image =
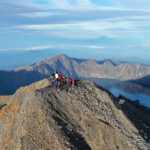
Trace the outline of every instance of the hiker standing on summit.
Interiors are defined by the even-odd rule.
[[[67,85],[69,83],[69,79],[68,75],[66,75],[66,79]]]
[[[57,70],[55,73],[55,77],[58,82],[59,76]]]

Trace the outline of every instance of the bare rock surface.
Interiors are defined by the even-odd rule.
[[[15,94],[9,97],[0,97],[0,105],[2,101],[4,105],[0,110],[0,150],[150,150],[150,112],[145,108],[123,97],[116,98],[108,91],[103,88],[96,85],[92,82],[88,81],[79,81],[76,86],[64,85],[60,87],[51,86],[47,79],[46,79],[28,86],[20,88]]]

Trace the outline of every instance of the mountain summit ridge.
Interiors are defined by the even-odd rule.
[[[32,66],[30,66],[30,70],[34,70],[39,71],[37,72],[47,75],[51,75],[49,74],[53,72],[51,71],[59,70],[64,73],[69,74],[69,72],[73,72],[76,75],[80,77],[90,77],[95,78],[93,77],[105,78],[109,78],[123,80],[131,80],[141,78],[150,74],[150,66],[147,66],[136,63],[117,63],[115,65],[113,61],[107,60],[102,63],[100,63],[93,59],[89,60],[85,60],[81,61],[81,62],[76,59],[69,57],[63,54],[60,54],[48,59],[43,60],[36,64]],[[26,67],[21,68],[15,69],[16,70],[20,70],[25,69],[26,71]]]
[[[0,113],[0,149],[7,150],[31,150],[35,149],[39,150],[41,149],[45,150],[52,149],[56,150],[61,149],[65,150],[70,149],[91,150],[107,150],[109,149],[114,150],[119,149],[124,150],[131,149],[148,150],[150,147],[150,129],[149,131],[150,123],[149,116],[150,112],[144,108],[126,100],[122,97],[116,98],[108,91],[103,88],[96,85],[92,82],[83,80],[78,82],[77,86],[62,85],[59,89],[51,85],[47,79],[46,79],[28,86],[20,88],[16,93],[7,99],[6,105],[1,108]],[[5,97],[0,97],[0,103],[3,98]],[[144,118],[140,118],[143,114]]]
[[[123,63],[116,65],[112,62],[108,61],[101,63],[94,60],[80,60],[72,58],[62,54],[56,56],[49,59],[46,59],[35,64],[31,66],[26,66],[12,70],[13,71],[0,71],[0,95],[4,95],[13,94],[19,87],[28,85],[43,79],[48,78],[51,74],[57,70],[58,71],[65,75],[69,75],[70,77],[74,76],[77,78],[105,78],[121,80],[125,81],[128,80],[133,80],[143,78],[146,76],[150,75],[150,66],[146,66],[134,63],[134,64],[127,63]]]

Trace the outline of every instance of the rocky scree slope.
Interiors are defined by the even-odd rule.
[[[74,87],[66,85],[57,88],[49,84],[49,81],[46,79],[28,86],[20,88],[14,95],[5,97],[0,97],[0,149],[3,150],[58,150],[62,149],[63,150],[115,150],[146,150],[150,149],[150,117],[149,119],[150,112],[143,107],[136,104],[122,97],[116,98],[108,91],[103,88],[96,85],[92,82],[88,81],[81,81]]]

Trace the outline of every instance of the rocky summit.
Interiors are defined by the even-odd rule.
[[[29,86],[18,89],[14,95],[0,97],[0,150],[150,150],[150,111],[136,102],[131,101],[122,96],[116,98],[108,91],[101,87],[96,85],[92,82],[83,80],[78,82],[76,86],[64,85],[58,87],[51,85],[48,79],[45,79]]]

